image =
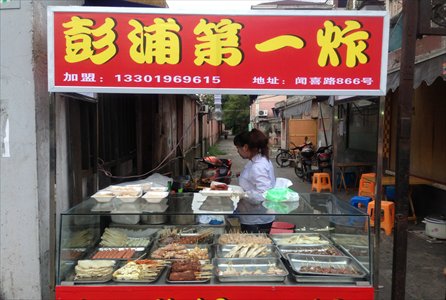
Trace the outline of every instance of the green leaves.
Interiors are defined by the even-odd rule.
[[[232,129],[233,134],[235,135],[241,132],[248,130],[250,112],[249,109],[250,102],[249,100],[249,96],[245,95],[223,95],[222,99],[223,107],[223,122],[225,125],[226,129]]]

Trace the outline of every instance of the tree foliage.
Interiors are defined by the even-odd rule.
[[[245,95],[222,95],[223,118],[223,122],[227,129],[232,129],[232,133],[235,134],[248,130],[250,112],[249,111],[249,106],[250,102],[249,100],[249,96]]]
[[[210,94],[201,94],[199,97],[203,104],[207,105],[211,108],[215,107],[214,100],[214,95]]]

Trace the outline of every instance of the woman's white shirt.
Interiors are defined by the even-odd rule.
[[[248,161],[239,178],[239,185],[243,188],[246,193],[246,197],[242,198],[239,203],[237,211],[239,212],[260,213],[265,213],[266,209],[261,205],[264,200],[263,193],[267,190],[274,187],[275,183],[275,179],[274,168],[270,160],[259,154],[258,154]],[[263,224],[272,222],[274,220],[274,216],[264,215],[266,216],[254,215],[240,215],[240,222],[243,224]]]

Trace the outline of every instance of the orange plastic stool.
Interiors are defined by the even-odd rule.
[[[375,186],[376,174],[374,173],[365,173],[361,175],[361,177],[359,185],[358,196],[362,196],[371,197],[373,201],[374,199],[375,201]]]
[[[362,175],[361,173],[361,178],[359,179],[369,179],[369,181],[373,181],[374,182],[376,177],[376,173],[363,173]]]
[[[319,193],[323,190],[329,190],[331,193],[332,189],[331,182],[330,178],[329,173],[314,173],[313,176],[312,183],[312,187],[311,191],[317,190],[315,191]]]
[[[389,201],[381,201],[381,222],[380,220],[381,226],[382,227],[387,235],[391,235],[394,226],[395,210],[395,205],[393,202]],[[370,217],[370,225],[374,227],[374,211],[375,201],[371,201],[370,203],[369,201],[367,212]]]

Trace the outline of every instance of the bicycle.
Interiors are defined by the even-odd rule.
[[[278,151],[279,152],[276,157],[276,162],[279,167],[286,167],[290,166],[291,162],[292,161],[296,161],[298,154],[302,148],[301,146],[296,146],[293,142],[289,142],[292,147],[291,149],[287,148],[279,148]]]

